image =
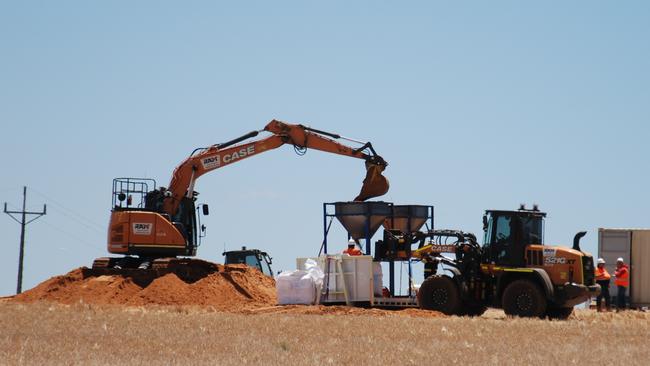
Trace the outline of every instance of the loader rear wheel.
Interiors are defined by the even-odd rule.
[[[419,304],[422,309],[439,311],[448,315],[459,315],[462,305],[459,293],[458,287],[452,278],[446,276],[434,275],[429,277],[422,283],[418,293]]]
[[[502,303],[504,311],[507,315],[525,317],[541,317],[545,315],[547,304],[544,294],[537,284],[529,280],[523,279],[515,281],[508,285],[504,291],[502,299]]]
[[[572,313],[573,311],[573,307],[549,307],[547,310],[547,316],[551,319],[555,319],[564,320],[568,318]]]

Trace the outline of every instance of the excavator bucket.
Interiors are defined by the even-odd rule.
[[[382,174],[386,166],[377,164],[367,163],[366,166],[367,171],[366,176],[363,182],[363,185],[359,194],[353,201],[364,201],[371,198],[381,196],[388,192],[389,188],[389,182]]]

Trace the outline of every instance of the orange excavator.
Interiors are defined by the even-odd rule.
[[[162,187],[156,188],[156,182],[150,179],[128,178],[118,178],[113,181],[113,205],[108,232],[108,249],[109,253],[125,255],[119,258],[97,258],[93,264],[93,269],[162,269],[181,266],[191,260],[176,257],[183,256],[194,256],[206,227],[200,223],[199,208],[205,216],[210,213],[207,205],[194,205],[198,194],[195,190],[196,180],[204,174],[287,144],[292,145],[298,154],[303,154],[309,148],[365,160],[367,172],[360,192],[354,201],[362,201],[385,194],[389,188],[389,183],[382,173],[387,165],[386,161],[376,153],[371,143],[358,141],[308,127],[273,120],[260,131],[254,131],[227,142],[197,149],[175,169],[168,188]],[[354,149],[334,140],[346,140],[362,145]],[[259,140],[244,142],[257,136],[263,131],[271,135]]]

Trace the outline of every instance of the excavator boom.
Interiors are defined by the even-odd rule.
[[[356,149],[342,144],[333,139],[344,139],[339,135],[314,129],[301,125],[290,124],[275,120],[271,120],[262,130],[272,135],[256,141],[241,143],[246,140],[257,136],[260,131],[254,131],[228,142],[211,146],[194,153],[176,168],[168,189],[171,194],[165,198],[164,211],[171,215],[175,213],[183,197],[192,197],[194,190],[194,184],[199,177],[208,172],[259,154],[266,151],[275,149],[285,144],[289,144],[299,149],[305,149],[309,148],[336,154],[365,160],[367,172],[360,192],[354,200],[362,201],[385,194],[389,188],[388,180],[381,174],[387,165],[385,160],[375,152],[371,144],[367,143]]]
[[[288,136],[291,144],[298,147],[311,148],[327,152],[364,159],[366,162],[366,168],[367,172],[360,193],[353,201],[362,201],[383,195],[388,192],[389,186],[388,180],[382,174],[388,164],[381,156],[377,155],[371,143],[367,142],[357,149],[350,148],[324,136],[326,136],[336,139],[343,139],[340,135],[314,129],[301,125],[291,125],[273,119],[265,128],[265,130],[280,136]],[[366,149],[370,151],[370,155],[362,152]]]

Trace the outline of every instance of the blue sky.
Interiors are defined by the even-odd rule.
[[[549,215],[546,226],[547,243],[570,244],[575,232],[586,229],[585,248],[596,251],[597,227],[650,227],[648,180],[650,93],[650,5],[645,1],[449,2],[312,2],[125,2],[2,2],[0,3],[0,119],[2,125],[0,201],[19,209],[23,184],[28,186],[28,207],[37,210],[48,203],[48,215],[28,226],[24,289],[105,255],[106,227],[110,212],[112,178],[123,176],[150,177],[167,186],[172,171],[194,148],[222,142],[260,128],[274,118],[370,141],[390,164],[386,174],[393,183],[385,201],[435,205],[438,228],[456,228],[480,234],[483,209],[515,209],[519,203],[538,203]],[[211,204],[207,239],[199,250],[199,257],[220,262],[224,245],[231,249],[244,245],[266,249],[275,257],[275,269],[293,269],[296,257],[316,255],[322,238],[322,203],[353,199],[365,174],[362,161],[311,151],[299,158],[288,146],[205,175],[196,185],[202,202]],[[14,293],[20,227],[4,214],[0,219],[0,296]],[[345,245],[344,233],[329,238]]]

